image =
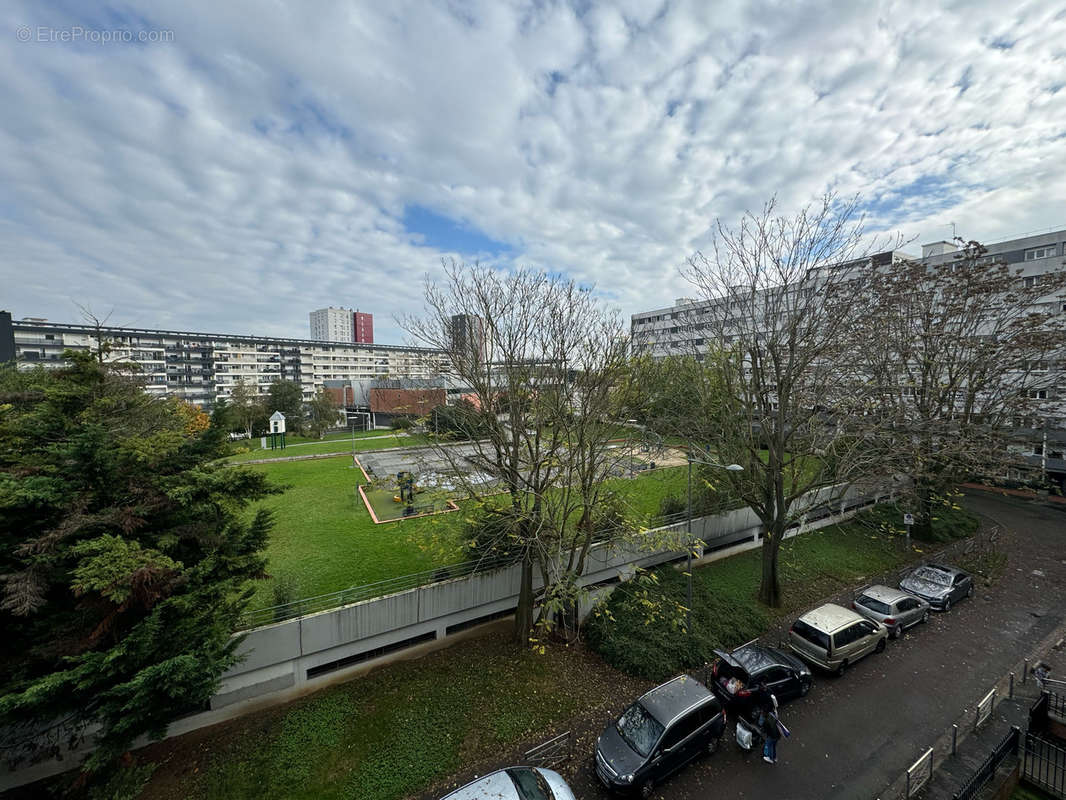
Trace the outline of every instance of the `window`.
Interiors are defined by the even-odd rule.
[[[679,720],[669,729],[663,740],[663,748],[673,747],[678,744],[695,732],[703,723],[698,709],[694,709]]]
[[[1029,276],[1023,278],[1023,283],[1025,288],[1032,288],[1040,283],[1040,278],[1043,276]]]
[[[1045,247],[1029,249],[1025,251],[1025,260],[1028,261],[1055,256],[1056,245],[1050,245]]]
[[[800,637],[826,650],[829,648],[829,638],[827,634],[815,628],[802,620],[797,620],[790,630]]]
[[[1038,389],[1036,390],[1029,390],[1027,393],[1028,398],[1033,399],[1047,399],[1047,389]]]
[[[834,647],[837,648],[843,647],[854,642],[857,637],[857,629],[854,625],[837,632],[833,637]]]
[[[861,595],[856,601],[857,603],[875,612],[883,614],[889,614],[890,610],[888,605],[867,595]]]

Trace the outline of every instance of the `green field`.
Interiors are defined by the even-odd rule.
[[[349,435],[347,438],[300,444],[282,449],[260,449],[257,442],[254,449],[244,452],[239,452],[226,460],[231,463],[238,463],[252,460],[285,458],[332,453],[343,454],[353,452],[353,439]],[[396,447],[410,447],[429,443],[424,437],[389,431],[375,431],[356,435],[354,442],[355,452]]]
[[[291,487],[283,494],[268,498],[259,505],[274,511],[275,525],[267,549],[269,580],[260,583],[250,606],[252,610],[435,568],[464,560],[459,535],[465,514],[459,512],[375,525],[355,488],[365,482],[361,471],[352,468],[350,459],[331,458],[250,465],[276,482]],[[606,485],[624,499],[632,518],[644,524],[653,524],[662,496],[685,492],[686,469],[680,466],[643,473],[632,479],[614,479]]]
[[[355,488],[365,482],[362,472],[351,467],[350,459],[332,458],[326,459],[252,465],[275,482],[291,487],[283,494],[271,497],[259,504],[274,511],[275,525],[267,549],[268,571],[272,579],[261,583],[251,605],[252,609],[274,605],[278,599],[272,586],[279,582],[286,587],[291,599],[309,597],[425,570],[461,560],[462,550],[456,545],[448,558],[447,540],[458,527],[449,520],[459,513],[375,526]],[[446,543],[431,554],[418,545],[442,540]]]

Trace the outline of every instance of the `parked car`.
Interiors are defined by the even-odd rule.
[[[595,770],[600,782],[613,791],[636,791],[644,798],[651,797],[653,787],[703,753],[712,753],[717,750],[725,727],[724,715],[720,702],[708,688],[690,676],[682,675],[649,691],[626,709],[619,718],[608,725],[596,741]]]
[[[575,800],[574,794],[561,776],[553,770],[543,768],[517,766],[500,770],[486,775],[446,795],[442,800],[522,800]]]
[[[873,585],[865,589],[857,595],[852,604],[852,608],[864,617],[884,625],[888,628],[890,637],[897,640],[902,634],[903,630],[916,624],[927,622],[929,614],[929,603],[906,592],[881,585]]]
[[[804,663],[793,655],[772,647],[749,643],[730,652],[714,651],[717,658],[712,667],[711,689],[727,713],[734,716],[744,715],[750,705],[753,689],[761,682],[781,702],[806,695],[812,684],[811,670]]]
[[[971,575],[955,567],[938,564],[928,564],[914,569],[900,581],[899,588],[915,596],[928,602],[934,610],[948,611],[952,604],[966,597],[972,597],[974,593],[974,583]]]
[[[790,628],[789,641],[790,648],[805,661],[839,675],[843,675],[849,665],[872,652],[883,652],[889,632],[884,625],[864,618],[854,611],[835,604],[826,604],[801,616]]]

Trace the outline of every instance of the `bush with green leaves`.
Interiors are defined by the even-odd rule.
[[[926,540],[933,542],[947,542],[971,536],[976,532],[979,526],[978,518],[958,505],[959,495],[954,494],[936,499],[932,507],[931,534]],[[896,503],[884,503],[863,511],[856,518],[856,522],[873,528],[883,533],[901,535],[905,534],[904,517],[905,509]],[[916,527],[911,533],[917,538],[920,529]]]
[[[700,580],[693,581],[692,631],[688,634],[685,629],[685,606],[688,581],[684,573],[670,567],[662,567],[617,586],[608,599],[593,610],[585,624],[585,633],[590,646],[615,668],[639,677],[657,680],[713,660],[713,650],[735,646],[761,635],[769,625],[769,615],[757,605],[724,593],[712,591]]]

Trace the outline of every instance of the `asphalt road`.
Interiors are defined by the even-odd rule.
[[[743,754],[727,729],[725,745],[716,755],[700,759],[659,786],[654,796],[672,800],[713,797],[875,800],[928,746],[948,731],[964,709],[972,709],[981,697],[1066,618],[1066,514],[1021,500],[976,493],[966,499],[966,505],[1004,527],[998,546],[1010,556],[1004,576],[991,588],[979,588],[976,596],[953,607],[950,612],[934,614],[928,624],[915,626],[898,641],[890,641],[885,653],[869,655],[839,679],[816,674],[816,684],[808,696],[782,707],[782,718],[793,734],[779,743],[778,762],[772,766],[761,761],[761,754]],[[592,773],[591,760],[585,756],[570,784],[580,800],[609,797]]]

